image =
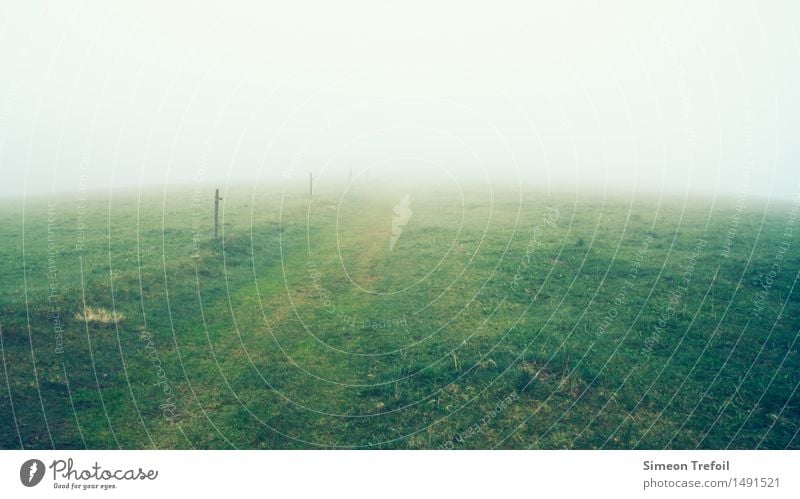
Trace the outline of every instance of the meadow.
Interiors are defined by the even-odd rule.
[[[390,185],[318,187],[310,200],[305,191],[246,186],[223,189],[220,241],[213,240],[213,186],[157,187],[141,191],[93,192],[0,200],[0,448],[202,449],[254,448],[527,449],[800,448],[800,358],[798,354],[800,249],[797,202],[773,200],[584,194],[473,188],[457,191]],[[409,193],[409,212],[393,228],[397,205]]]

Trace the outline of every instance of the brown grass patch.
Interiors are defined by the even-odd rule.
[[[521,370],[535,379],[542,381],[546,381],[550,378],[550,374],[544,368],[539,366],[535,363],[526,361],[523,361],[520,366]]]
[[[94,323],[105,324],[117,324],[126,318],[123,314],[116,312],[112,312],[100,307],[85,307],[82,313],[80,311],[73,316],[77,320]]]

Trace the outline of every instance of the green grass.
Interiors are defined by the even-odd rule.
[[[167,193],[96,195],[0,201],[0,321],[4,372],[0,373],[0,448],[310,448],[323,447],[422,448],[800,448],[800,360],[798,356],[800,243],[786,225],[797,215],[791,204],[748,199],[740,215],[735,200],[623,198],[480,191],[411,193],[413,215],[390,252],[392,209],[405,191],[390,188],[319,191],[310,204],[304,194],[236,188],[224,192],[224,241],[212,241],[211,188]],[[122,320],[87,322],[76,317],[87,306],[118,312]],[[64,348],[59,349],[51,305],[57,307]],[[736,232],[725,256],[726,238],[733,224]]]

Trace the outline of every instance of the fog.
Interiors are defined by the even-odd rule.
[[[800,6],[795,2],[540,2],[484,2],[481,7],[463,2],[277,2],[265,7],[259,2],[38,2],[27,0],[0,3],[0,196],[23,196],[88,188],[109,191],[187,183],[283,185],[303,184],[311,170],[320,185],[357,178],[403,179],[407,182],[554,187],[603,192],[612,190],[790,198],[800,192]]]

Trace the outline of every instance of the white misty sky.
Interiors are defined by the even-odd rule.
[[[520,182],[530,185],[563,185],[589,191],[602,188],[726,193],[792,197],[800,188],[800,5],[796,1],[770,2],[481,2],[481,6],[465,2],[269,2],[41,2],[27,0],[0,2],[0,196],[77,190],[81,184],[104,190],[141,185],[223,181],[304,182],[310,169],[321,183],[343,179],[350,167],[358,174],[369,167],[376,177],[438,175],[447,181]],[[297,174],[288,180],[279,176],[291,170]]]

